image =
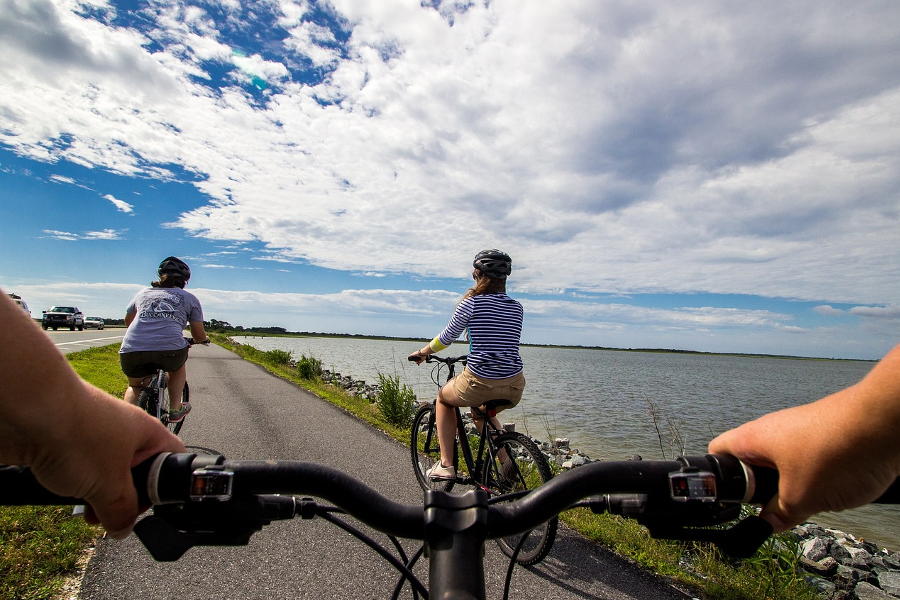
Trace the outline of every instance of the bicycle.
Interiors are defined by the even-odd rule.
[[[431,480],[425,472],[441,457],[435,421],[435,401],[420,408],[415,415],[412,425],[410,446],[412,463],[417,480],[425,491],[436,490],[448,492],[457,484],[473,486],[488,493],[493,497],[515,498],[550,480],[553,475],[546,457],[530,438],[520,433],[496,429],[491,422],[499,407],[508,402],[502,398],[486,402],[483,410],[479,410],[483,424],[480,432],[472,439],[468,434],[459,408],[455,408],[457,430],[453,454],[453,465],[456,469],[456,478]],[[558,519],[554,517],[527,532],[496,539],[502,552],[524,566],[536,564],[545,558],[552,547],[558,527]],[[432,380],[440,387],[440,366],[445,364],[448,370],[446,382],[454,377],[456,363],[466,364],[467,355],[447,358],[430,355],[424,361],[439,363],[432,369]],[[460,454],[466,469],[460,469]]]
[[[757,516],[741,517],[742,503],[765,504],[777,489],[777,471],[747,465],[730,456],[709,454],[668,461],[644,461],[594,462],[565,473],[515,499],[493,497],[479,488],[460,496],[437,490],[426,491],[423,505],[406,505],[392,501],[344,472],[318,464],[295,461],[231,461],[222,456],[160,453],[134,468],[133,477],[141,502],[154,505],[153,514],[140,520],[133,531],[157,561],[176,561],[194,546],[247,546],[252,535],[275,520],[320,517],[344,529],[374,549],[401,574],[391,598],[396,598],[408,583],[415,597],[429,598],[429,592],[412,570],[422,555],[428,556],[430,593],[433,598],[485,599],[483,553],[485,541],[527,531],[570,508],[585,507],[597,513],[606,512],[637,520],[656,538],[700,541],[714,544],[734,558],[750,558],[772,533],[771,525]],[[0,467],[0,505],[83,504],[84,500],[57,496],[40,486],[27,467]],[[334,515],[344,513],[389,536],[395,543],[398,557],[351,524]],[[423,540],[423,547],[408,559],[395,537]],[[875,502],[900,504],[900,478]],[[503,597],[507,598],[515,560],[511,559]],[[302,494],[323,498],[337,506],[324,505]]]
[[[167,389],[168,381],[168,374],[163,368],[159,367],[154,375],[150,376],[147,386],[142,386],[137,402],[139,407],[160,421],[177,436],[183,426],[186,417],[171,423],[168,418],[169,412],[165,407],[169,407],[169,401]],[[190,393],[188,382],[185,381],[182,396],[182,404],[189,402]],[[193,338],[185,338],[189,347],[195,344]],[[208,345],[210,341],[206,341],[203,345]]]

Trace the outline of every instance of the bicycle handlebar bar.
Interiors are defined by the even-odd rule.
[[[469,355],[463,355],[455,357],[442,357],[432,354],[430,354],[423,357],[425,363],[436,362],[443,363],[449,365],[451,365],[461,361],[466,362]],[[416,362],[416,357],[412,355],[407,357],[407,361]]]
[[[272,520],[307,515],[311,505],[290,496],[307,494],[328,500],[364,523],[387,534],[412,539],[424,539],[430,515],[443,510],[459,511],[483,507],[487,518],[484,539],[498,538],[527,531],[570,507],[581,506],[634,518],[647,527],[654,537],[712,541],[734,556],[751,556],[772,531],[765,522],[746,524],[723,530],[696,529],[736,520],[742,502],[764,504],[777,490],[777,471],[748,466],[730,456],[706,454],[669,461],[645,461],[593,462],[562,474],[515,500],[491,504],[482,492],[473,492],[483,497],[457,496],[429,491],[424,506],[398,504],[343,472],[319,464],[295,461],[231,461],[221,456],[161,453],[132,470],[141,503],[155,505],[155,520],[135,529],[155,558],[172,561],[193,545],[245,543],[248,536]],[[84,500],[55,496],[39,485],[26,467],[0,467],[0,504],[82,504]],[[900,503],[900,479],[876,503]],[[243,530],[237,538],[222,533]]]

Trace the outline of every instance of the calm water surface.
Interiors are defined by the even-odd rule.
[[[670,458],[678,453],[703,453],[709,440],[719,433],[771,411],[812,401],[856,382],[874,365],[870,362],[763,358],[551,348],[521,347],[528,387],[520,405],[501,414],[503,422],[516,422],[517,429],[544,440],[560,437],[570,438],[571,446],[595,459],[621,460],[638,453],[647,459]],[[320,359],[324,367],[375,384],[379,374],[396,375],[423,400],[435,397],[431,365],[409,363],[405,357],[424,343],[343,338],[289,338],[247,337],[244,341],[264,350],[277,348]],[[877,542],[897,551],[900,547],[900,506],[872,506],[854,510],[816,516],[816,521]],[[466,353],[467,344],[458,343],[441,352],[442,357]]]

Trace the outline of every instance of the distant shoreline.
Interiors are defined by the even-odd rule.
[[[712,356],[728,356],[744,358],[763,358],[801,360],[866,362],[878,362],[871,359],[847,358],[832,358],[754,353],[742,353],[712,352],[676,349],[656,348],[623,348],[596,346],[522,343],[521,346],[529,347],[627,352],[680,354]],[[235,330],[226,330],[219,332],[229,336],[280,337],[297,338],[308,337],[362,339],[390,341],[429,342],[428,338],[382,336],[359,334],[348,334],[308,332],[272,331],[279,328],[266,328]]]

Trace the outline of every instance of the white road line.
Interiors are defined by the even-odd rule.
[[[81,344],[91,342],[107,340],[121,339],[125,336],[123,335],[119,336],[116,336],[83,340],[59,343],[55,344],[57,346],[64,346],[74,344]]]

